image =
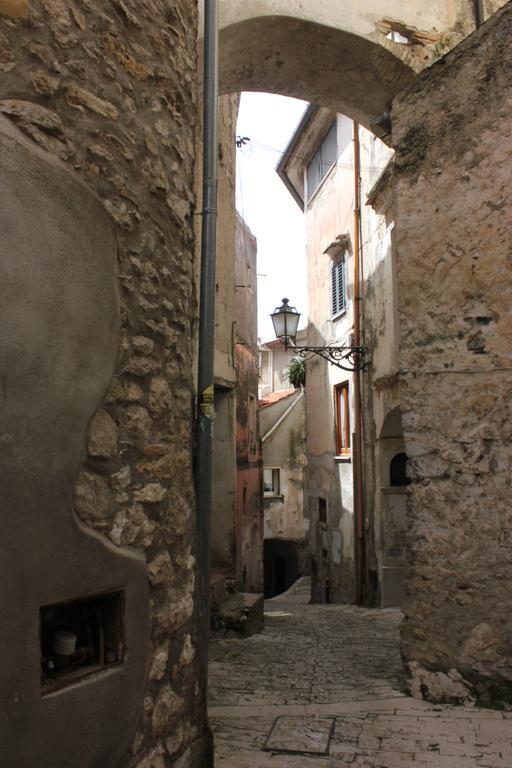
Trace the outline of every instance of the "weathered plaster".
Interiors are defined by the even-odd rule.
[[[0,15],[4,15],[16,19],[26,18],[28,9],[28,0],[0,0]]]
[[[234,340],[235,346],[235,361],[237,376],[236,403],[236,495],[235,518],[236,546],[236,575],[242,591],[263,592],[263,510],[262,487],[262,454],[257,406],[258,390],[257,301],[257,241],[242,218],[237,213],[235,236],[236,266],[235,270],[236,298],[236,316]]]
[[[215,353],[214,370],[216,383],[231,388],[236,385],[236,378],[234,352],[234,335],[236,316],[236,305],[237,293],[235,287],[236,256],[235,245],[236,213],[235,209],[236,159],[235,133],[239,99],[238,95],[227,95],[220,98],[219,119],[219,173],[218,196],[219,222],[217,242],[215,339]]]
[[[238,107],[238,95],[226,95],[219,100],[219,132],[218,137],[219,159],[217,259],[216,263],[214,353],[215,408],[216,412],[213,434],[213,464],[212,511],[211,558],[213,570],[235,576],[236,545],[235,531],[236,475],[236,398],[235,394],[236,378],[234,349],[235,289],[235,178],[236,156],[234,137]],[[201,115],[196,133],[196,190],[202,189],[202,134]],[[196,218],[196,281],[199,285],[200,274],[201,216]]]
[[[301,390],[292,391],[290,395],[276,403],[260,406],[260,420],[262,437],[269,433],[268,438],[263,441],[263,455],[264,467],[280,467],[280,487],[278,496],[264,498],[265,516],[265,538],[279,538],[304,541],[308,535],[309,524],[304,513],[304,495],[306,458],[305,449],[305,393]],[[277,425],[276,430],[271,431]]]
[[[215,387],[215,419],[212,464],[212,473],[215,480],[212,490],[212,509],[211,560],[213,570],[229,573],[230,577],[234,576],[236,553],[235,526],[236,476],[236,399],[234,390]]]
[[[1,613],[3,618],[1,695],[3,699],[0,739],[0,763],[29,768],[35,760],[47,765],[88,767],[95,762],[114,766],[127,749],[140,716],[149,652],[149,609],[145,558],[134,552],[122,550],[86,529],[72,513],[72,488],[84,457],[87,425],[111,381],[117,353],[120,326],[116,268],[117,242],[114,226],[99,200],[61,163],[33,145],[6,118],[0,117],[0,230],[2,234],[1,282],[2,286],[0,362],[2,373],[2,397],[0,477],[3,504]],[[40,608],[44,606],[113,591],[124,591],[127,656],[122,665],[45,698],[41,696]],[[97,738],[98,726],[109,723],[102,738]]]
[[[359,3],[347,3],[341,4],[335,0],[259,0],[250,0],[244,3],[237,0],[221,0],[219,4],[220,24],[222,28],[259,16],[290,16],[342,29],[354,34],[370,36],[374,31],[376,21],[385,17],[401,19],[404,24],[421,29],[435,29],[443,31],[453,25],[456,19],[456,3],[452,1],[435,0],[430,3],[412,2],[405,5],[398,0],[371,0],[363,5]],[[199,4],[201,20],[204,4],[202,0]]]

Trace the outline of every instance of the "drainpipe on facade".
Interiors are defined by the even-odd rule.
[[[201,248],[200,305],[198,356],[197,446],[195,476],[197,507],[197,552],[199,583],[200,611],[199,664],[199,683],[207,716],[208,668],[208,647],[210,627],[210,603],[209,596],[212,484],[212,457],[214,402],[214,334],[217,215],[218,133],[218,13],[217,0],[205,0],[204,42],[203,151],[203,194]],[[204,765],[213,765],[213,752],[210,733],[207,729],[211,755],[203,761]]]
[[[365,539],[363,513],[363,477],[362,422],[361,371],[355,371],[353,379],[354,387],[354,402],[355,422],[353,468],[354,476],[354,501],[356,542],[355,551],[356,586],[356,603],[362,606],[364,593],[365,549]],[[360,270],[360,233],[361,211],[360,168],[360,156],[359,125],[355,121],[353,127],[354,161],[354,342],[354,346],[361,346],[361,332],[360,317],[361,313]]]
[[[474,0],[474,8],[476,28],[478,28],[484,23],[485,19],[485,15],[483,3],[483,0]]]

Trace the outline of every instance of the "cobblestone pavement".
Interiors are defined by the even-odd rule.
[[[210,653],[210,715],[215,738],[216,768],[336,768],[347,765],[368,768],[512,768],[512,714],[469,707],[434,706],[404,695],[398,643],[399,612],[360,609],[352,606],[307,606],[305,591],[298,592],[266,602],[266,631],[247,639],[217,639],[212,641]]]

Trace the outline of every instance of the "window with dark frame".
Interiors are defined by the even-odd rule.
[[[349,382],[344,382],[335,386],[334,391],[335,399],[336,455],[345,457],[350,456],[351,451],[350,440],[350,418],[349,395]]]
[[[334,317],[346,311],[345,273],[345,255],[337,258],[331,265],[331,293],[332,315]]]
[[[278,468],[265,467],[263,471],[264,496],[280,496],[280,469]]]

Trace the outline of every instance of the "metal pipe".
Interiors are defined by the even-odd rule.
[[[354,460],[353,464],[355,497],[354,501],[356,542],[355,547],[356,590],[356,601],[360,606],[363,602],[364,588],[365,554],[365,544],[363,514],[363,482],[362,423],[361,372],[355,369],[353,378],[354,390],[355,430],[354,435]],[[361,335],[360,316],[361,312],[360,277],[360,226],[361,210],[359,125],[354,121],[353,126],[354,166],[354,346],[361,347]]]
[[[205,0],[204,40],[203,165],[203,188],[201,252],[200,303],[198,365],[197,451],[196,456],[195,479],[197,506],[197,550],[200,604],[200,636],[199,641],[200,685],[205,709],[204,716],[207,717],[208,667],[208,647],[210,627],[210,603],[209,586],[211,530],[213,421],[214,415],[214,333],[216,248],[217,228],[218,144],[218,7],[217,0]]]
[[[484,23],[485,19],[485,13],[484,9],[483,0],[474,0],[474,7],[475,19],[476,27],[478,28]]]

